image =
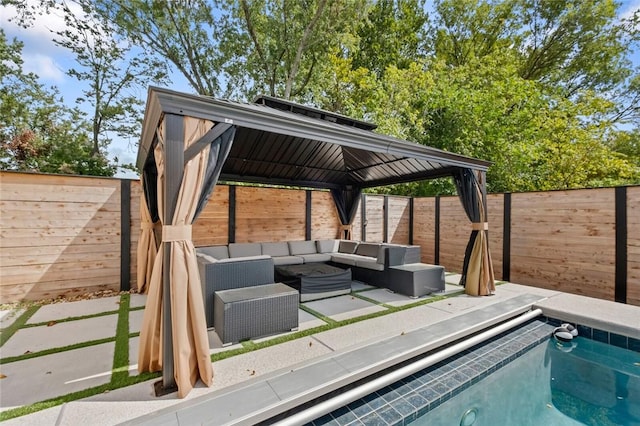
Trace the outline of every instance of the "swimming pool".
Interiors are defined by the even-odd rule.
[[[534,320],[449,359],[410,376],[314,421],[314,425],[376,424],[455,425],[571,425],[640,425],[640,353],[581,337],[560,347],[549,337],[556,324],[542,320]]]

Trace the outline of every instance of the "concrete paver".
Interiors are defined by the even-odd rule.
[[[129,332],[131,333],[140,332],[144,313],[144,310],[134,310],[129,312]]]
[[[6,378],[2,380],[2,391],[0,399],[3,409],[30,404],[57,396],[62,395],[100,385],[110,381],[113,362],[115,343],[107,343],[30,359],[3,364],[0,368]]]
[[[134,293],[130,295],[130,302],[129,304],[130,308],[142,307],[146,305],[147,295],[141,294],[136,294]]]
[[[335,297],[308,302],[303,303],[303,305],[317,312],[334,320],[339,321],[386,310],[386,308],[376,305],[351,295],[344,295]]]
[[[409,298],[405,296],[398,293],[394,293],[386,289],[379,288],[373,290],[367,291],[361,294],[365,297],[377,301],[375,302],[384,303],[391,306],[402,306],[418,302],[418,301],[426,299],[432,296],[425,296],[418,298]]]
[[[114,296],[104,298],[76,301],[72,302],[56,303],[42,306],[36,312],[27,322],[27,324],[33,324],[58,320],[73,317],[78,317],[96,314],[104,312],[117,311],[119,308],[120,296]]]
[[[115,337],[117,321],[117,315],[106,315],[77,321],[61,322],[51,326],[46,325],[21,329],[16,332],[9,341],[4,344],[0,350],[3,358],[22,355],[28,351],[32,353],[48,349],[59,348],[74,344],[107,338]]]
[[[15,310],[0,310],[0,328],[4,329],[12,325],[25,311],[24,309],[17,309]]]

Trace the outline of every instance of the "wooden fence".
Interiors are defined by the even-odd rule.
[[[140,225],[139,216],[140,182],[129,180],[0,172],[0,303],[24,300],[38,300],[105,290],[124,290],[136,287],[136,250]],[[492,194],[488,196],[489,237],[497,279],[640,305],[640,186],[627,187],[511,194]],[[193,227],[194,245],[199,246],[246,242],[336,238],[339,221],[330,192],[219,185]],[[413,243],[421,246],[423,262],[441,264],[449,271],[460,271],[470,231],[469,222],[457,197],[414,198],[366,194],[359,206],[353,226],[353,239],[376,242]]]

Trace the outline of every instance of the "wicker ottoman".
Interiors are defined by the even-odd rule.
[[[389,281],[386,287],[395,292],[412,297],[420,297],[435,292],[444,291],[445,287],[444,274],[444,266],[432,265],[420,263],[413,263],[404,265],[394,266],[389,268]]]
[[[226,345],[250,338],[254,338],[297,329],[298,325],[298,311],[299,295],[298,291],[281,283],[276,283],[242,288],[216,291],[214,295],[214,327],[223,344]]]

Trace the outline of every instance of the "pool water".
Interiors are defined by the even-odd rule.
[[[559,344],[551,339],[539,345],[504,367],[416,420],[413,425],[464,425],[468,426],[499,425],[563,426],[584,424],[597,426],[618,425],[631,426],[640,424],[640,353],[584,338],[578,337],[570,344]]]
[[[405,424],[437,426],[441,425],[464,426],[498,425],[539,426],[589,425],[608,426],[615,425],[640,426],[640,352],[611,345],[579,336],[569,343],[561,344],[550,336],[557,320],[543,318],[533,320],[442,362],[436,364],[313,421],[311,425],[401,425]],[[629,339],[633,344],[634,350],[638,347],[636,339]]]

